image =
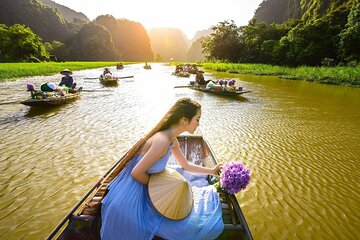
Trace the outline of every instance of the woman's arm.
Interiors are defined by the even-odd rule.
[[[220,171],[222,168],[222,164],[219,164],[214,167],[215,168],[210,168],[197,165],[187,161],[187,160],[180,148],[179,142],[176,138],[174,141],[173,149],[172,147],[172,153],[175,158],[179,164],[183,169],[191,172],[207,174],[216,175],[218,171]]]
[[[167,150],[169,146],[169,140],[164,136],[159,133],[158,133],[153,136],[152,142],[150,147],[143,157],[132,170],[131,175],[134,179],[143,184],[147,184],[149,180],[149,176],[146,172],[153,164],[163,156],[165,155]]]

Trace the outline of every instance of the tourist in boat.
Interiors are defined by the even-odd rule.
[[[176,65],[175,74],[177,74],[183,72],[183,66],[179,65]]]
[[[216,83],[212,80],[205,80],[203,75],[203,71],[197,71],[195,78],[197,84],[203,87],[207,87],[205,86],[210,82]]]
[[[156,236],[166,239],[214,239],[220,235],[224,227],[222,219],[222,208],[219,196],[214,186],[192,187],[193,197],[193,204],[188,216],[178,220],[172,220],[160,214],[154,207],[148,194],[147,186],[152,174],[163,172],[171,153],[183,170],[197,173],[214,175],[223,168],[221,163],[212,168],[204,167],[188,162],[180,149],[180,145],[176,137],[183,132],[193,133],[199,125],[201,114],[201,108],[200,104],[188,98],[181,98],[174,104],[155,127],[142,139],[137,148],[133,149],[121,162],[127,165],[109,185],[107,194],[103,200],[101,214],[102,219],[101,240],[118,239],[151,239]],[[184,206],[178,205],[174,202],[175,206],[181,208]]]
[[[41,91],[46,93],[50,92],[54,92],[59,95],[62,96],[64,96],[66,94],[66,90],[62,87],[61,86],[57,86],[55,83],[51,82],[49,82],[42,84],[40,87]]]
[[[106,69],[105,67],[102,75],[105,76],[107,74],[113,75],[112,74],[109,68],[107,66]]]

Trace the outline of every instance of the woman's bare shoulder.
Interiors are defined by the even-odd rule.
[[[161,144],[161,145],[165,144],[166,145],[170,144],[170,140],[167,133],[165,132],[167,131],[160,131],[156,133],[152,136],[153,139],[152,140],[153,144]]]

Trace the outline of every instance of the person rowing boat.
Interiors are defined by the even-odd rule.
[[[205,80],[203,75],[203,71],[197,71],[195,78],[196,82],[199,86],[206,87],[206,85],[210,82],[214,82],[212,83],[216,84],[216,82],[212,80]]]

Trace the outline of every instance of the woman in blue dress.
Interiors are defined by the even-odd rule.
[[[108,192],[102,202],[101,216],[102,214],[101,239],[105,240],[114,239],[152,239],[156,236],[169,240],[186,239],[215,239],[223,230],[222,211],[220,199],[214,186],[192,187],[193,197],[193,208],[188,216],[180,220],[171,220],[159,214],[152,204],[147,192],[147,185],[151,174],[158,173],[164,170],[171,153],[182,169],[190,172],[215,175],[222,168],[221,164],[211,168],[204,167],[188,162],[181,150],[176,136],[184,132],[194,133],[199,124],[201,116],[201,108],[200,104],[188,98],[181,98],[176,102],[148,135],[142,141],[138,149],[128,156],[128,161],[126,166],[110,184],[108,188]]]

